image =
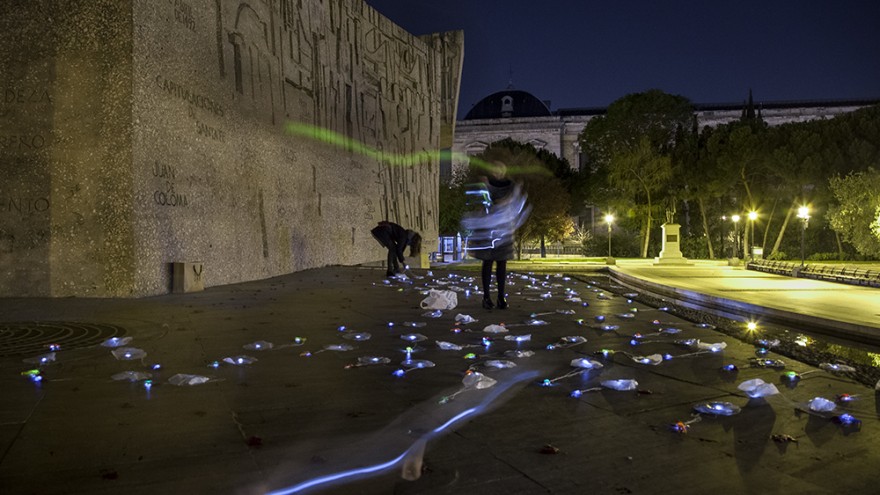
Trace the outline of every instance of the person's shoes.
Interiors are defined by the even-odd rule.
[[[508,304],[505,298],[501,296],[499,296],[497,301],[497,305],[498,309],[506,309],[508,308]]]
[[[482,301],[482,307],[485,309],[493,309],[494,305],[492,301],[489,297],[484,297]]]

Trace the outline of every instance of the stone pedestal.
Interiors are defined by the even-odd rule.
[[[678,264],[689,264],[687,259],[683,257],[680,248],[680,224],[667,223],[662,225],[662,249],[658,257],[655,257],[655,265]]]

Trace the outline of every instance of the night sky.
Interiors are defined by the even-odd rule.
[[[737,103],[745,100],[751,88],[756,102],[771,101],[846,99],[880,99],[880,0],[865,0],[503,0],[365,0],[372,7],[413,34],[455,30],[465,30],[465,54],[458,119],[485,96],[512,86],[551,102],[551,108],[602,107],[627,94],[655,88],[690,99],[693,103]]]

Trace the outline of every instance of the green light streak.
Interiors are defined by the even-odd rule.
[[[494,171],[495,165],[473,156],[447,150],[428,150],[407,154],[395,154],[373,148],[361,142],[331,130],[299,122],[288,122],[285,127],[287,132],[292,135],[303,137],[327,144],[332,145],[393,166],[412,167],[442,160],[450,161],[454,158],[488,172]],[[529,166],[508,166],[507,171],[508,175],[529,174],[550,174],[550,172],[541,166],[533,165]]]

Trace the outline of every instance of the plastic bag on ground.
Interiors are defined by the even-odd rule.
[[[614,380],[607,380],[600,383],[601,386],[608,389],[620,391],[625,391],[636,390],[638,386],[638,382],[633,379],[616,379]]]
[[[483,332],[492,334],[507,333],[508,329],[502,325],[491,324],[483,328]]]
[[[114,357],[118,360],[133,360],[145,358],[147,354],[144,350],[136,348],[130,347],[121,347],[115,349],[111,352]]]
[[[116,381],[126,381],[135,382],[152,378],[152,374],[147,372],[131,371],[126,371],[118,373],[111,376],[112,379]]]
[[[437,341],[436,343],[441,350],[453,350],[455,351],[462,350],[462,346],[452,343],[444,341]]]
[[[523,334],[519,335],[505,335],[504,339],[505,341],[522,342],[530,341],[531,339],[531,334]]]
[[[391,362],[390,358],[379,356],[363,356],[358,358],[358,364],[362,366],[383,364],[387,364]]]
[[[738,387],[738,389],[743,391],[751,398],[757,398],[775,395],[779,393],[779,391],[775,385],[770,383],[765,383],[761,378],[755,378],[757,379],[748,380],[741,383]]]
[[[459,313],[455,317],[455,322],[459,324],[463,324],[463,325],[479,321],[469,315]]]
[[[516,366],[516,363],[506,360],[489,360],[484,363],[485,366],[501,369],[512,368]]]
[[[719,401],[713,401],[711,402],[701,403],[694,405],[694,409],[697,413],[719,416],[731,416],[741,412],[741,408],[729,402]]]
[[[658,365],[663,362],[663,356],[660,354],[654,354],[647,356],[632,356],[633,361],[641,364],[652,365]]]
[[[571,361],[570,364],[573,367],[581,368],[586,369],[600,369],[605,366],[597,361],[585,358],[576,358]]]
[[[701,350],[709,350],[713,352],[718,352],[726,348],[727,345],[726,342],[714,343],[697,342],[696,347]]]
[[[420,305],[422,309],[444,310],[450,310],[455,308],[458,305],[457,296],[455,292],[447,290],[439,290],[431,289],[427,297],[421,301]]]
[[[242,365],[249,365],[257,361],[256,358],[244,355],[239,356],[227,357],[223,359],[223,362],[239,366]]]
[[[821,397],[816,397],[808,403],[810,410],[817,412],[830,412],[836,409],[836,404],[832,401],[825,399]]]
[[[168,379],[168,383],[178,386],[185,386],[198,385],[203,384],[208,382],[212,379],[206,376],[190,374],[175,374]]]
[[[270,342],[264,341],[260,340],[262,341],[258,341],[244,345],[243,348],[249,350],[263,351],[264,350],[270,350],[275,346]]]
[[[462,381],[465,387],[469,388],[484,389],[495,385],[497,381],[478,372],[468,372],[465,376]]]
[[[55,351],[49,353],[43,354],[32,358],[28,358],[23,360],[23,362],[31,364],[35,364],[39,365],[48,364],[55,361],[56,355]]]
[[[856,371],[854,367],[842,364],[832,363],[820,363],[819,367],[824,370],[833,373],[845,373],[852,372]]]
[[[101,343],[101,346],[112,348],[123,346],[132,341],[132,337],[125,337],[121,338],[117,337],[113,337],[108,339]]]

